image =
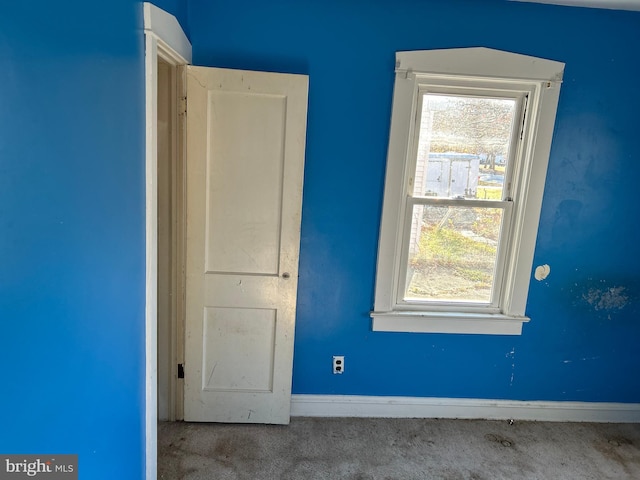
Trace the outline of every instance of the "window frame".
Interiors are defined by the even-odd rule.
[[[414,120],[410,134],[406,171],[404,204],[401,208],[405,221],[400,227],[403,231],[400,252],[398,279],[395,302],[398,310],[421,310],[425,308],[441,311],[459,310],[477,312],[499,313],[504,293],[503,279],[509,251],[514,212],[514,194],[520,187],[519,182],[512,182],[518,173],[518,159],[521,155],[521,133],[528,127],[524,124],[527,99],[533,92],[529,86],[518,82],[490,81],[466,78],[457,80],[453,87],[451,79],[430,75],[416,74],[418,78],[415,105]],[[440,94],[450,96],[474,96],[480,98],[497,98],[515,100],[514,124],[511,130],[510,148],[504,187],[506,193],[501,200],[434,198],[422,199],[413,194],[415,178],[412,174],[416,169],[421,114],[424,96],[430,94]],[[466,207],[499,208],[503,210],[503,223],[500,235],[499,248],[493,282],[496,288],[493,292],[490,304],[453,302],[423,302],[403,299],[404,290],[409,253],[410,222],[413,206],[422,204],[443,205]]]
[[[371,314],[373,331],[493,334],[519,335],[522,331],[522,324],[528,321],[525,311],[545,180],[564,63],[485,48],[466,48],[426,51],[396,52],[396,72],[376,277],[374,310]],[[406,222],[411,214],[407,209],[411,203],[410,180],[415,170],[416,145],[415,130],[419,123],[420,96],[430,87],[434,93],[478,92],[481,96],[503,91],[508,99],[521,94],[526,111],[522,132],[509,161],[519,157],[511,166],[510,177],[518,183],[512,189],[512,224],[508,226],[511,238],[504,259],[503,277],[496,305],[487,306],[400,301],[400,290],[405,284],[400,281],[406,249]]]

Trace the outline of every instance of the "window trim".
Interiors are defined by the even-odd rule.
[[[396,52],[396,70],[384,197],[377,264],[374,310],[371,314],[373,331],[494,334],[521,335],[522,324],[529,321],[525,311],[545,180],[564,64],[560,62],[484,48],[464,48],[426,51]],[[403,237],[408,171],[413,162],[412,153],[417,99],[422,85],[434,81],[452,87],[486,86],[495,89],[502,85],[512,85],[519,91],[529,90],[525,133],[521,143],[523,162],[518,168],[526,169],[512,178],[523,178],[523,185],[516,189],[518,212],[514,212],[513,249],[506,254],[511,267],[506,269],[500,309],[466,307],[462,306],[439,308],[435,306],[399,304],[396,298],[402,259]]]

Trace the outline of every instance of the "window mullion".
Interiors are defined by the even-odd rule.
[[[502,200],[490,200],[468,199],[452,199],[425,197],[417,197],[407,196],[407,208],[410,208],[415,205],[451,206],[467,207],[474,208],[507,208],[508,205],[513,203],[512,199]]]

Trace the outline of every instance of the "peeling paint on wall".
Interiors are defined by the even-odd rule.
[[[590,288],[587,293],[583,294],[583,299],[592,306],[593,306],[596,311],[601,310],[618,310],[623,309],[627,304],[630,298],[625,293],[626,287],[618,286],[602,289]]]
[[[509,386],[512,387],[514,382],[515,370],[515,347],[513,347],[512,350],[505,355],[506,358],[511,358],[512,362],[511,369],[510,383]]]
[[[538,266],[535,270],[534,276],[536,280],[541,281],[545,279],[546,279],[550,272],[550,266],[547,264],[543,264],[545,265]]]
[[[631,321],[639,315],[640,285],[636,277],[630,276],[625,276],[612,279],[608,279],[600,272],[590,275],[577,275],[558,289],[572,297],[571,306],[583,311],[583,318],[602,321],[607,320],[619,319],[625,321]]]

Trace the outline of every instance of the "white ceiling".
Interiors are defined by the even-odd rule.
[[[534,3],[543,3],[550,4],[596,8],[600,8],[622,10],[627,10],[640,11],[640,0],[510,0],[515,1]]]

